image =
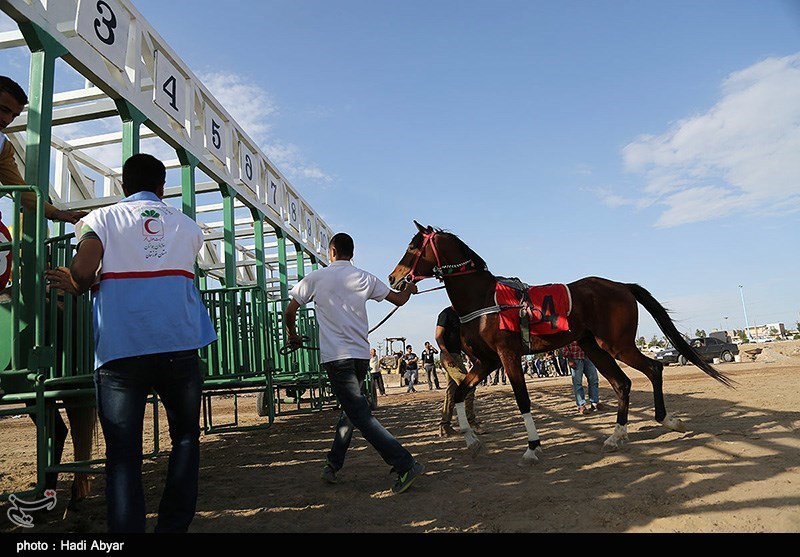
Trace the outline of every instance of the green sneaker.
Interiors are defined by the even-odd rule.
[[[411,468],[405,472],[401,473],[398,473],[398,478],[392,489],[393,492],[397,494],[401,493],[408,489],[415,479],[424,473],[425,469],[424,465],[416,460]]]
[[[327,482],[327,483],[334,484],[338,483],[338,480],[336,476],[336,470],[328,463],[326,463],[323,468],[321,475],[321,479]]]

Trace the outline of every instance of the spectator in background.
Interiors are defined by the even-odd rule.
[[[599,400],[599,394],[598,373],[596,368],[592,362],[587,357],[576,341],[573,342],[561,349],[571,371],[572,377],[573,394],[576,400],[579,413],[583,415],[588,414],[595,410],[602,411],[607,409]],[[585,375],[587,379],[589,399],[587,403],[583,386],[583,376]]]
[[[421,354],[423,365],[427,375],[427,382],[430,390],[433,390],[434,383],[436,389],[440,390],[441,388],[439,384],[435,363],[435,355],[439,353],[427,340],[425,343],[425,348]]]
[[[416,392],[415,385],[417,383],[418,373],[418,356],[414,353],[411,345],[406,345],[406,352],[403,356],[403,361],[405,364],[405,377],[408,387],[406,392]]]
[[[375,349],[371,347],[370,352],[370,367],[372,379],[381,395],[386,395],[384,382],[380,366],[380,359]]]
[[[503,366],[501,366],[495,370],[492,385],[497,385],[498,383],[499,378],[502,377],[502,384],[505,385],[506,383],[506,375]]]

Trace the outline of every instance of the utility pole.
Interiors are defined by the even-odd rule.
[[[749,329],[749,325],[743,293],[743,285],[738,285],[739,289],[740,289],[740,293],[742,304],[744,315],[746,330],[745,328],[747,338],[751,340],[751,337]]]

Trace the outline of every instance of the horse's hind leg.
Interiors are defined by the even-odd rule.
[[[663,364],[644,355],[634,345],[626,350],[618,354],[617,358],[645,374],[651,382],[653,388],[655,409],[655,419],[666,427],[675,431],[686,432],[685,424],[680,420],[668,415],[665,406],[663,391]]]
[[[611,355],[600,347],[592,336],[580,340],[579,344],[588,357],[598,370],[610,383],[616,395],[618,403],[617,418],[614,433],[604,441],[604,448],[608,450],[616,450],[623,443],[628,440],[627,428],[631,385],[631,381],[625,374]]]

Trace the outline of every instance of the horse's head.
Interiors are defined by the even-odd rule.
[[[414,223],[418,230],[409,244],[405,253],[388,278],[389,285],[398,290],[402,291],[408,282],[417,282],[422,279],[433,276],[433,268],[437,265],[431,241],[436,232],[431,226],[424,227],[415,220]]]
[[[485,262],[458,238],[452,234],[430,226],[426,227],[414,221],[418,231],[409,244],[406,252],[388,278],[389,285],[402,291],[407,283],[412,282],[416,283],[425,278],[435,277],[441,279],[446,275],[469,273],[485,269]]]

